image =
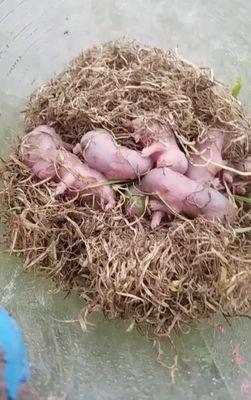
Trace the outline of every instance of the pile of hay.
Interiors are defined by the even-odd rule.
[[[250,308],[251,290],[250,239],[248,232],[251,225],[251,212],[242,202],[236,202],[239,208],[238,219],[232,227],[206,221],[202,217],[192,221],[179,218],[152,231],[146,218],[129,222],[122,213],[123,187],[116,186],[118,207],[114,213],[108,214],[93,209],[78,199],[50,200],[55,184],[48,182],[39,182],[21,162],[17,152],[13,152],[3,169],[3,189],[1,193],[3,216],[6,226],[6,238],[12,252],[20,254],[25,258],[25,266],[28,271],[32,268],[45,274],[54,280],[60,287],[77,292],[86,301],[85,318],[92,311],[100,310],[109,318],[129,319],[151,328],[156,335],[168,335],[175,326],[206,317],[219,311],[235,314],[247,312]],[[249,121],[241,106],[231,95],[230,91],[215,80],[211,70],[199,68],[177,57],[175,53],[142,46],[134,43],[116,42],[89,49],[74,60],[70,68],[35,92],[28,105],[25,116],[25,132],[43,123],[53,122],[57,132],[67,141],[75,144],[83,133],[91,129],[103,127],[113,132],[119,142],[129,146],[133,145],[129,127],[131,120],[139,115],[171,124],[178,138],[188,150],[196,138],[206,136],[209,127],[216,127],[226,130],[230,136],[230,144],[225,151],[225,158],[233,161],[242,160],[250,153],[251,133]]]

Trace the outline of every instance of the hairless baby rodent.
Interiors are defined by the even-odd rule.
[[[87,193],[96,195],[100,200],[101,206],[105,211],[109,210],[115,206],[115,194],[111,186],[105,183],[106,179],[104,175],[85,164],[76,156],[67,150],[73,147],[65,143],[52,127],[45,125],[37,127],[23,138],[20,147],[20,152],[23,160],[26,165],[31,168],[35,175],[40,179],[52,179],[59,182],[54,195],[62,194],[66,191],[71,192],[78,192],[83,195]]]
[[[41,179],[53,178],[56,174],[54,162],[57,155],[57,150],[61,148],[67,149],[71,149],[71,146],[63,141],[59,135],[56,132],[54,128],[47,125],[40,125],[32,131],[23,137],[20,146],[19,151],[24,163],[29,167],[30,167],[36,176]]]
[[[100,172],[104,174],[107,179],[136,179],[150,170],[152,166],[152,160],[148,157],[143,157],[138,151],[127,148],[127,147],[118,145],[110,133],[103,129],[98,129],[93,131],[88,132],[82,137],[81,142],[74,147],[73,151],[75,154],[82,153],[85,162],[91,167],[96,169]]]
[[[191,217],[195,217],[202,214],[206,219],[219,219],[223,221],[233,219],[235,212],[233,203],[218,191],[200,183],[192,180],[185,176],[177,172],[173,171],[168,167],[152,169],[147,175],[143,177],[140,186],[142,190],[147,194],[150,194],[160,201],[161,206],[159,210],[155,203],[153,211],[167,212],[167,214],[180,213]]]
[[[141,143],[144,147],[141,154],[145,157],[151,157],[156,167],[168,167],[175,171],[179,172],[183,174],[187,171],[188,165],[188,161],[183,151],[181,151],[178,145],[174,134],[169,126],[164,126],[157,122],[149,121],[148,123],[144,123],[143,119],[137,117],[132,123],[133,128],[134,126],[135,131],[133,136],[136,141]]]
[[[219,173],[221,169],[220,164],[224,167],[225,163],[222,158],[222,151],[224,143],[225,138],[225,134],[221,130],[217,129],[212,129],[208,131],[208,135],[207,139],[202,142],[197,142],[195,147],[199,154],[192,154],[189,160],[188,169],[186,173],[186,176],[195,181],[203,183],[212,183],[217,182],[214,177]],[[217,163],[218,165],[214,165],[213,163]]]
[[[56,162],[57,166],[57,174],[60,180],[55,191],[55,195],[63,194],[66,191],[73,193],[80,193],[80,195],[93,194],[99,198],[102,209],[105,211],[112,209],[115,205],[115,194],[111,186],[107,184],[105,176],[99,172],[85,164],[75,155],[69,152],[63,150],[59,150]]]

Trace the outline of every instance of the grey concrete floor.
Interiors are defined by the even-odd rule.
[[[100,317],[95,318],[96,325],[88,327],[88,332],[83,334],[76,320],[83,304],[75,296],[65,299],[62,293],[56,294],[50,284],[34,276],[22,274],[22,262],[1,252],[0,261],[0,303],[12,311],[24,327],[32,365],[34,383],[43,399],[115,400],[214,399],[241,399],[241,385],[250,379],[251,359],[250,323],[242,319],[233,320],[231,328],[224,320],[211,321],[209,325],[202,325],[193,329],[189,335],[176,338],[180,350],[179,367],[174,388],[170,386],[169,373],[157,364],[153,345],[136,332],[126,333],[127,324],[103,322]],[[178,46],[181,55],[200,65],[213,67],[217,78],[230,85],[241,75],[244,83],[241,98],[248,108],[251,104],[251,2],[242,0],[102,0],[0,0],[0,134],[1,139],[0,156],[6,155],[11,144],[22,129],[21,111],[25,108],[27,98],[33,90],[64,69],[72,58],[81,50],[94,44],[125,36],[149,44],[167,48]],[[239,369],[233,364],[232,353],[238,344],[248,359],[245,368]],[[162,347],[166,350],[168,366],[174,361],[168,345],[163,342]],[[224,324],[225,330],[223,336],[216,333],[214,327],[218,321]]]

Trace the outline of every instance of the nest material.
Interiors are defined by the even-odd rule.
[[[235,314],[246,312],[250,309],[251,289],[250,240],[247,233],[251,220],[250,211],[238,203],[239,211],[238,223],[232,227],[198,218],[192,222],[178,218],[152,232],[147,220],[128,221],[122,212],[123,188],[116,186],[118,207],[112,214],[106,214],[90,206],[77,198],[52,201],[53,182],[39,182],[21,162],[15,151],[5,164],[3,172],[3,189],[1,193],[3,216],[6,226],[6,235],[11,251],[22,255],[25,259],[25,266],[42,272],[55,280],[60,287],[78,292],[87,302],[85,317],[93,310],[100,310],[109,318],[127,318],[152,328],[156,335],[169,335],[172,328],[180,323],[203,318],[219,311]],[[207,135],[208,128],[215,127],[225,130],[230,136],[230,143],[225,150],[225,158],[234,161],[243,160],[250,152],[250,130],[249,121],[243,109],[226,88],[214,80],[211,70],[201,69],[182,60],[173,53],[132,43],[116,42],[87,50],[74,60],[70,68],[34,93],[28,105],[25,117],[25,130],[29,131],[40,124],[51,122],[66,141],[75,144],[87,130],[103,127],[111,131],[120,143],[133,146],[129,128],[131,119],[141,115],[171,125],[175,133],[186,148],[196,139]]]

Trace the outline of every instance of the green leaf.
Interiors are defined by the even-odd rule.
[[[250,205],[251,205],[251,198],[249,197],[247,197],[235,195],[234,198],[238,201],[246,203]]]
[[[232,93],[232,96],[236,98],[239,94],[241,90],[242,86],[242,78],[240,77],[238,77],[234,85],[233,85],[231,93]]]

